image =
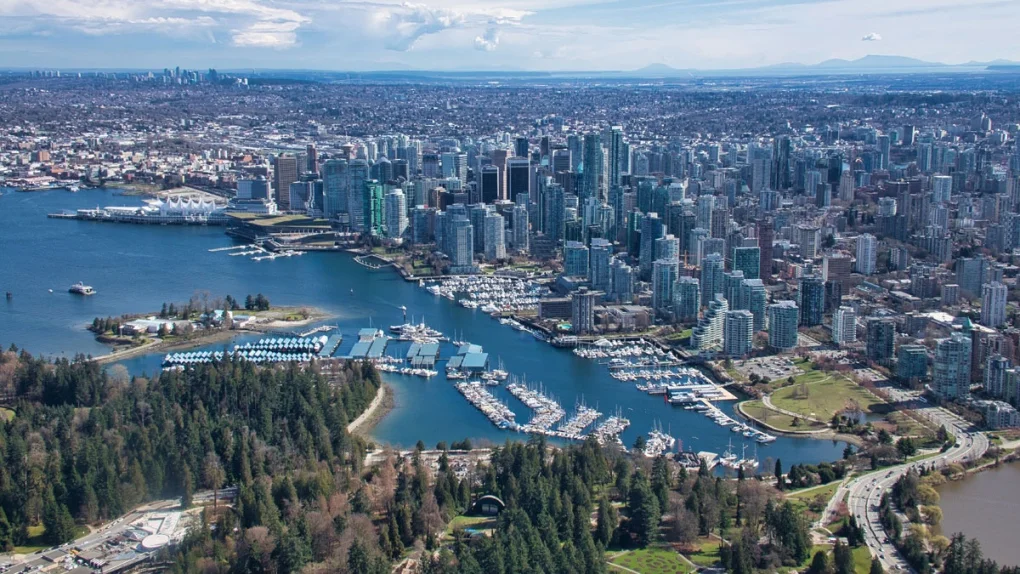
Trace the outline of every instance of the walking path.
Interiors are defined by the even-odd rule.
[[[347,426],[347,431],[352,434],[359,430],[360,427],[365,425],[372,418],[375,413],[382,405],[386,395],[386,386],[382,384],[379,388],[375,396],[366,410]]]

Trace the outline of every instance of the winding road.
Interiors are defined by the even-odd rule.
[[[932,406],[915,395],[900,391],[904,403],[903,408],[910,408],[930,421],[936,428],[942,424],[956,439],[955,445],[946,451],[932,458],[882,469],[853,479],[840,486],[823,515],[822,522],[826,523],[834,518],[836,506],[847,497],[850,512],[856,517],[865,531],[865,541],[874,556],[878,557],[885,571],[908,571],[912,570],[885,532],[880,520],[879,509],[882,494],[889,491],[898,479],[910,470],[933,465],[940,467],[979,459],[989,448],[988,438],[966,421],[945,409]]]

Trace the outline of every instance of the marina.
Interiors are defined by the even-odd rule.
[[[495,313],[529,311],[537,309],[539,299],[549,293],[549,289],[532,280],[513,277],[495,276],[459,276],[424,284],[427,291],[434,295],[444,297],[468,309],[478,309],[490,314]]]

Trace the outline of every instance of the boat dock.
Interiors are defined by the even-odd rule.
[[[329,343],[329,338],[325,336],[310,338],[284,337],[263,338],[257,341],[234,346],[230,354],[219,351],[194,351],[171,353],[165,356],[163,363],[164,368],[185,368],[203,364],[208,364],[222,360],[226,357],[234,357],[259,364],[285,362],[310,362],[314,359],[327,356],[322,353]]]
[[[743,437],[757,441],[758,443],[767,444],[775,441],[777,437],[742,423],[734,419],[706,400],[701,399],[700,406],[693,409],[703,412],[717,424],[721,426],[730,428],[732,432],[742,434]]]
[[[561,420],[566,414],[563,408],[554,400],[546,396],[539,390],[531,388],[521,383],[513,382],[507,385],[507,390],[515,397],[531,409],[533,413],[531,420],[520,428],[524,432],[544,434],[555,424]]]
[[[412,367],[419,368],[433,369],[440,356],[440,343],[412,343],[412,344],[406,355],[406,360],[411,363]]]
[[[624,446],[619,436],[630,424],[630,420],[619,415],[615,415],[608,418],[594,429],[591,434],[602,445],[613,442],[622,447]]]
[[[336,351],[342,342],[343,338],[341,333],[337,332],[329,337],[319,352],[319,357],[331,357]]]
[[[316,327],[301,333],[296,334],[299,337],[309,337],[318,333],[323,333],[337,330],[339,328],[336,326],[323,325],[323,326]]]
[[[344,358],[350,359],[362,359],[377,360],[383,358],[389,339],[385,336],[381,336],[368,341],[360,340],[355,344],[350,353],[350,354]]]
[[[231,246],[216,248],[212,248],[207,250],[209,252],[215,252],[230,251],[240,249],[245,249],[251,246],[249,245],[237,245]]]
[[[576,440],[583,440],[586,436],[583,431],[601,417],[602,413],[581,403],[576,408],[574,416],[558,428],[555,434],[550,435],[562,438],[566,438]]]
[[[455,386],[467,399],[473,405],[481,411],[495,425],[501,429],[517,430],[520,428],[515,421],[515,414],[504,404],[497,399],[479,382],[458,382]]]

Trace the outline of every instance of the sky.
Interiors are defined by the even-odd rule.
[[[678,68],[710,70],[758,67],[791,62],[811,64],[832,58],[856,59],[870,54],[887,54],[955,64],[971,61],[1020,60],[1020,37],[1014,26],[1020,19],[1020,0],[425,0],[421,2],[338,0],[0,0],[0,67],[57,68],[243,68],[345,70],[632,70],[656,63]]]

